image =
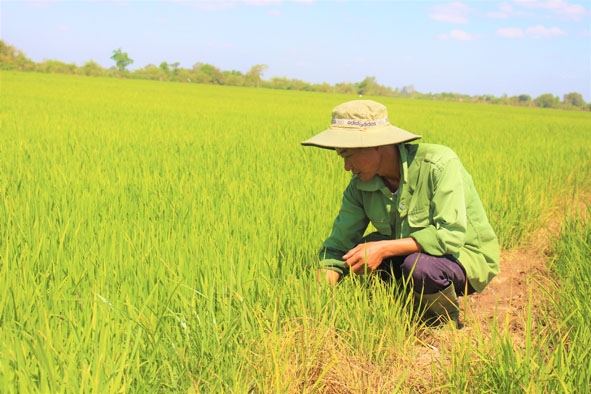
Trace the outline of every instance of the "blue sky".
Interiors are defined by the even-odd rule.
[[[591,0],[444,1],[249,0],[221,1],[172,0],[168,1],[65,1],[55,0],[33,1],[1,1],[1,40],[21,50],[34,61],[53,59],[80,65],[92,59],[107,68],[115,64],[109,57],[119,47],[133,59],[132,70],[154,64],[179,62],[181,67],[190,68],[198,62],[211,64],[222,70],[248,71],[253,65],[264,64],[269,66],[262,79],[277,77],[295,78],[314,83],[360,82],[367,76],[375,77],[378,83],[395,88],[412,85],[418,92],[510,95],[529,94],[534,98],[547,92],[561,97],[568,92],[580,92],[587,102],[591,102]]]

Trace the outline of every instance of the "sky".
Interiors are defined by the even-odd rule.
[[[562,98],[564,94],[575,92],[582,94],[586,102],[591,102],[591,0],[424,1],[372,0],[249,0],[219,1],[189,0],[131,1],[0,0],[1,40],[24,52],[32,61],[55,60],[82,65],[91,59],[104,67],[114,66],[113,51],[120,48],[135,62],[127,68],[132,70],[162,63],[180,63],[181,68],[191,68],[196,63],[208,63],[223,71],[237,70],[246,73],[254,65],[264,64],[268,67],[262,76],[265,81],[276,77],[300,80],[311,83],[360,82],[367,77],[374,77],[379,84],[393,88],[409,86],[422,93],[451,92],[472,95],[490,94],[497,97],[527,94],[534,98],[547,92]]]

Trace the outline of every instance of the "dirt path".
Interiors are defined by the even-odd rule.
[[[460,338],[469,338],[472,331],[482,333],[486,338],[494,324],[500,331],[507,330],[514,346],[524,346],[526,339],[526,323],[529,316],[534,315],[534,325],[536,316],[541,316],[544,300],[552,296],[553,289],[558,285],[549,266],[551,247],[559,235],[561,221],[565,218],[564,214],[553,214],[553,219],[531,236],[518,250],[501,251],[500,272],[489,284],[483,292],[460,298],[463,319],[466,327],[458,332]],[[423,335],[419,335],[423,348],[418,354],[416,363],[422,376],[432,376],[431,364],[434,359],[441,361],[440,347],[453,347],[453,341],[448,334],[435,331],[428,331]],[[577,203],[571,205],[570,215],[587,218],[588,209],[591,199],[586,193]]]
[[[530,292],[534,292],[534,300],[548,296],[540,293],[551,286],[548,269],[549,250],[553,237],[557,234],[558,224],[553,224],[535,234],[527,244],[518,250],[501,252],[500,272],[489,284],[483,292],[460,298],[461,312],[462,319],[465,325],[463,329],[452,333],[448,330],[428,329],[418,335],[418,340],[413,361],[413,371],[408,380],[414,392],[429,392],[429,382],[441,380],[441,370],[434,368],[433,362],[445,369],[449,362],[448,356],[443,357],[442,349],[451,350],[455,343],[475,338],[473,333],[477,333],[476,338],[486,338],[491,334],[491,328],[495,326],[503,332],[507,330],[513,344],[522,347],[526,340],[526,323],[529,311]],[[532,304],[532,314],[537,315],[539,305]]]
[[[528,313],[528,301],[530,297],[530,291],[536,293],[547,287],[532,285],[532,283],[551,285],[548,279],[547,258],[543,250],[522,250],[503,252],[501,256],[500,271],[499,275],[494,278],[483,293],[470,296],[464,308],[466,323],[468,327],[478,325],[477,329],[484,333],[490,332],[490,326],[495,319],[501,327],[505,326],[509,328],[513,343],[522,344],[525,340],[525,323]],[[533,313],[537,314],[538,305],[531,305]]]
[[[531,237],[520,249],[512,251],[502,251],[500,263],[500,273],[492,280],[483,293],[470,296],[465,309],[468,322],[475,324],[484,332],[488,332],[488,327],[495,317],[498,322],[507,322],[514,343],[522,343],[525,338],[524,323],[528,313],[527,309],[531,291],[534,301],[531,307],[533,314],[537,315],[543,306],[535,302],[551,296],[552,287],[557,285],[552,276],[549,265],[551,246],[559,235],[561,220],[565,215],[555,214],[549,222],[535,233]],[[590,195],[582,195],[576,204],[572,205],[570,215],[586,218],[591,199]]]
[[[306,375],[311,386],[322,376],[323,384],[321,392],[327,393],[382,392],[426,393],[436,391],[440,384],[446,385],[446,371],[452,368],[453,348],[468,341],[485,341],[492,336],[492,329],[498,330],[502,336],[508,335],[512,345],[519,348],[525,345],[527,338],[526,324],[531,315],[535,326],[537,319],[550,311],[556,305],[545,305],[548,297],[552,297],[552,289],[559,285],[553,277],[549,263],[551,256],[550,249],[556,241],[561,223],[569,215],[566,210],[551,215],[553,219],[535,233],[516,250],[501,251],[500,272],[482,293],[460,298],[464,328],[460,330],[429,328],[418,331],[410,348],[385,350],[385,361],[378,364],[358,355],[349,348],[342,348],[337,336],[326,337],[324,353],[319,358],[316,373]],[[586,216],[591,199],[587,193],[578,204],[568,204],[572,214]],[[338,368],[330,368],[331,363],[338,359]]]

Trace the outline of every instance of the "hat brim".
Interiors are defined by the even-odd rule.
[[[347,148],[361,148],[381,146],[413,141],[421,138],[421,135],[417,135],[391,125],[382,127],[363,130],[357,129],[332,127],[316,135],[305,141],[300,144],[304,146],[313,146],[326,149]]]

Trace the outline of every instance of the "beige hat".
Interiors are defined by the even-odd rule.
[[[372,100],[353,100],[339,105],[333,109],[331,126],[326,130],[305,141],[300,143],[305,146],[314,146],[327,149],[344,148],[355,148],[374,147],[412,141],[422,137],[391,125],[386,107],[382,104]]]

